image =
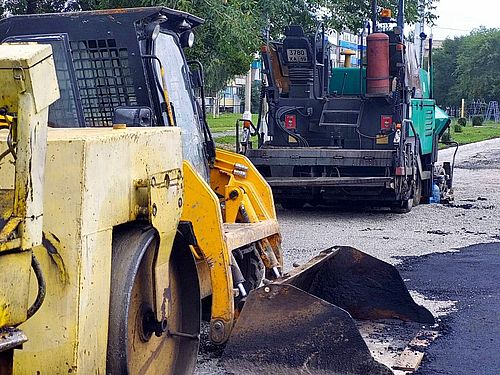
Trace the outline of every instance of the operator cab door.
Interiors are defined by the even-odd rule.
[[[203,145],[205,140],[203,134],[195,101],[194,91],[191,86],[189,76],[189,69],[176,35],[160,32],[154,43],[154,54],[160,60],[165,72],[165,79],[168,95],[173,108],[175,124],[182,129],[183,157],[190,162],[202,177],[207,181],[209,180],[209,172],[207,159]],[[157,76],[161,80],[161,75],[159,63],[154,61]],[[167,113],[163,112],[163,122],[168,125]],[[160,102],[163,102],[163,95],[158,89],[157,92]]]

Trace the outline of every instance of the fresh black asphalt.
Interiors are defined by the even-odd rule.
[[[404,262],[398,267],[409,289],[417,291],[432,299],[457,301],[455,311],[444,317],[439,323],[442,336],[429,346],[421,366],[417,373],[421,375],[441,374],[452,375],[489,375],[500,374],[500,243],[472,245],[451,253],[435,253],[424,256],[403,258]]]

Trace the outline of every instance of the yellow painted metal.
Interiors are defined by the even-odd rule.
[[[50,46],[32,45],[0,45],[0,108],[7,108],[8,114],[2,116],[1,123],[8,128],[9,144],[4,143],[4,150],[0,151],[0,172],[8,172],[1,178],[3,182],[0,191],[0,328],[18,325],[26,320],[30,301],[29,294],[31,271],[32,248],[42,243],[43,191],[43,182],[46,146],[48,106],[60,97],[52,57],[52,50]],[[36,98],[42,91],[43,84],[44,98]]]
[[[182,221],[191,221],[197,241],[197,251],[202,254],[209,268],[212,296],[211,339],[215,342],[221,343],[227,340],[233,325],[234,315],[234,304],[233,283],[230,268],[230,256],[225,239],[222,216],[219,199],[211,188],[196,171],[189,162],[184,161],[184,206],[181,217]]]
[[[225,195],[227,186],[239,187],[243,189],[248,197],[252,206],[256,213],[259,220],[273,219],[276,220],[276,215],[272,192],[270,187],[263,177],[245,156],[221,149],[217,149],[216,160],[214,166],[211,170],[210,183],[214,191],[218,194]]]
[[[9,240],[9,237],[14,234],[14,233],[18,226],[22,221],[23,220],[19,217],[15,217],[6,219],[8,220],[1,230],[0,233],[0,252],[3,248],[2,245],[6,244]],[[20,246],[20,242],[19,240],[19,244]]]
[[[96,129],[49,129],[45,176],[44,207],[44,231],[50,250],[40,246],[34,249],[47,282],[47,296],[40,310],[29,320],[20,326],[30,339],[22,349],[14,354],[14,374],[33,374],[39,371],[43,374],[75,373],[86,374],[105,373],[109,309],[112,227],[135,220],[143,214],[145,222],[149,221],[148,205],[157,204],[157,217],[163,217],[164,223],[158,230],[166,249],[171,249],[174,232],[168,228],[177,228],[180,217],[179,201],[182,197],[182,183],[178,179],[182,169],[182,159],[180,129],[175,127],[160,128]],[[152,177],[167,174],[172,182],[166,190],[166,183],[151,189],[151,195],[137,187],[137,181],[150,181]],[[12,170],[0,168],[0,189],[4,188],[3,184]],[[36,296],[36,282],[31,280],[30,301]],[[0,132],[0,153],[5,145],[5,132]],[[166,205],[156,200],[165,198],[170,202]]]
[[[0,285],[2,289],[0,292],[0,327],[10,326],[18,324],[26,320],[26,316],[29,305],[28,290],[25,286],[29,286],[30,280],[31,251],[24,251],[22,252],[4,254],[0,256]]]
[[[277,221],[271,220],[267,220],[254,223],[238,223],[224,224],[224,229],[227,246],[229,250],[234,250],[255,242],[265,239],[274,238],[279,232],[279,225]],[[279,244],[274,245],[278,246]]]
[[[160,238],[159,249],[154,261],[154,268],[153,273],[154,281],[154,295],[156,319],[161,322],[167,319],[169,308],[168,310],[169,282],[170,266],[169,262],[172,246],[177,231],[178,221],[168,220],[173,216],[179,218],[181,214],[182,202],[182,197],[178,194],[183,188],[182,170],[177,168],[172,170],[154,174],[147,180],[148,202],[148,208],[149,220],[158,231]]]
[[[2,100],[2,104],[8,106],[10,112],[15,113],[25,105],[20,103],[18,98],[19,92],[30,92],[34,101],[35,107],[37,113],[43,110],[59,98],[59,92],[55,72],[53,59],[51,58],[52,52],[50,45],[37,44],[31,43],[5,43],[0,45],[0,72],[5,72],[9,71],[10,79],[0,77]],[[11,80],[14,76],[14,82]]]
[[[192,222],[197,244],[193,252],[197,260],[201,256],[204,260],[198,260],[198,269],[202,295],[206,295],[212,290],[212,307],[210,339],[218,344],[227,340],[233,325],[236,313],[234,303],[233,283],[230,269],[231,251],[255,243],[261,248],[271,252],[274,262],[266,262],[269,268],[280,265],[281,258],[281,240],[271,190],[268,184],[251,163],[243,156],[222,150],[217,150],[216,162],[211,169],[210,186],[202,179],[188,162],[184,162],[185,185],[184,194],[185,205],[181,219]],[[250,216],[249,221],[241,217],[240,209],[242,205]]]
[[[45,159],[48,106],[59,98],[59,93],[56,75],[52,57],[52,48],[48,45],[26,44],[0,45],[0,81],[1,93],[0,106],[7,109],[11,115],[3,116],[3,120],[7,123],[11,134],[11,154],[1,153],[4,157],[16,153],[14,176],[10,179],[14,182],[14,197],[11,216],[3,219],[8,221],[4,227],[0,236],[0,251],[15,249],[21,239],[20,250],[28,250],[41,243],[42,222],[43,208],[42,204],[43,190],[43,179]],[[15,240],[9,244],[9,239]],[[37,98],[43,94],[43,98]]]
[[[218,149],[214,167],[211,171],[211,184],[214,191],[224,196],[226,216],[226,222],[231,223],[237,220],[241,222],[258,223],[266,220],[271,221],[276,221],[276,213],[271,188],[255,167],[245,156],[227,151]],[[266,268],[278,268],[282,266],[281,236],[278,230],[271,235],[260,240],[257,245]],[[246,218],[241,217],[242,208],[246,213]]]

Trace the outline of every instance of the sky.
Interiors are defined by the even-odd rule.
[[[437,4],[436,12],[439,17],[436,22],[436,26],[431,29],[428,28],[427,33],[432,32],[435,40],[441,40],[448,37],[453,38],[453,37],[467,34],[474,29],[480,26],[485,26],[489,28],[500,28],[500,1],[496,0],[440,0]]]

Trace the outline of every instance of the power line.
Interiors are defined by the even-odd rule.
[[[431,29],[439,29],[446,30],[457,31],[470,32],[473,30],[471,29],[461,29],[445,27],[433,26],[432,25]]]

